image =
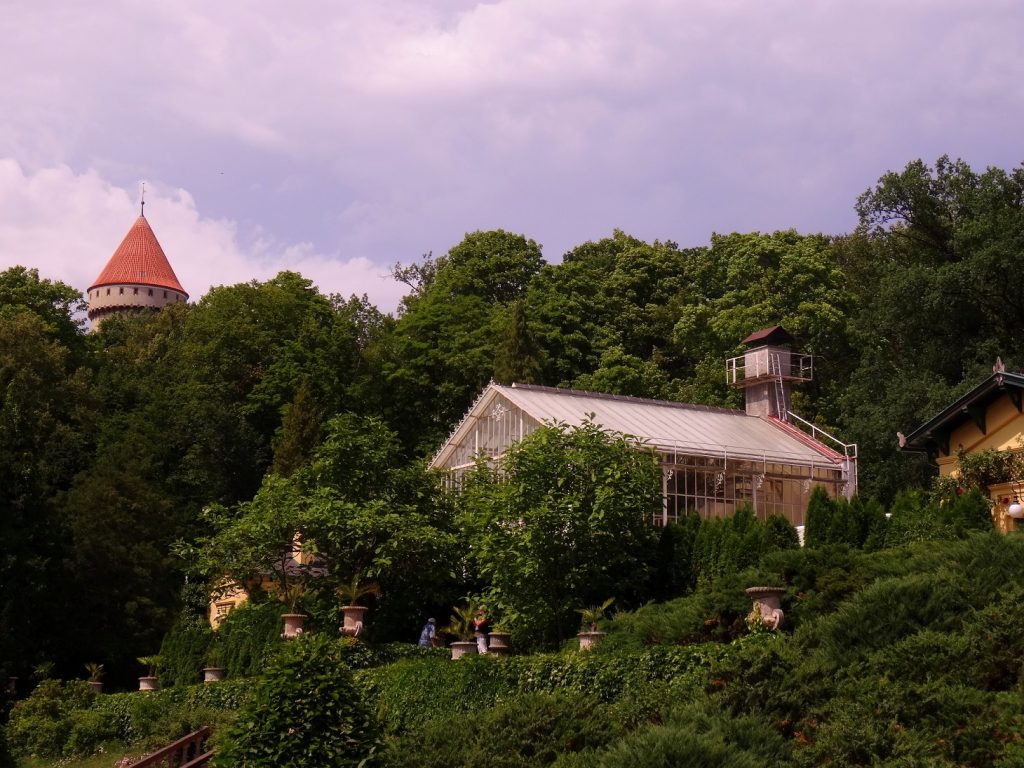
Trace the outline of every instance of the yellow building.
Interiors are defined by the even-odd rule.
[[[1001,362],[997,360],[992,375],[907,436],[897,433],[901,450],[927,453],[938,465],[940,476],[955,477],[958,473],[958,456],[975,454],[987,450],[1023,452],[1024,446],[1024,374],[1006,372]],[[998,527],[1004,531],[1013,528],[1013,521],[1007,512],[1016,499],[1024,503],[1024,479],[1008,479],[1004,482],[989,485],[989,494],[994,503],[993,516]]]
[[[274,574],[268,573],[243,585],[229,579],[222,581],[213,591],[208,607],[208,621],[215,630],[231,611],[248,601],[253,592],[257,590],[273,594],[280,593],[279,580]],[[290,578],[297,579],[303,576],[317,578],[326,574],[327,570],[326,565],[315,553],[303,548],[300,535],[296,533],[290,553],[285,553],[281,566]]]

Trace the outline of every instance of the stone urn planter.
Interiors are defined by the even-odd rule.
[[[465,655],[477,655],[478,651],[476,640],[469,640],[467,641],[456,641],[451,644],[451,659],[456,660]]]
[[[305,614],[291,613],[282,614],[282,618],[284,622],[284,630],[281,637],[287,640],[295,639],[303,633],[303,629],[304,621],[307,616]]]
[[[203,669],[204,679],[204,683],[210,683],[224,681],[226,674],[226,669],[218,667],[208,667]]]
[[[590,630],[580,632],[577,636],[579,640],[579,647],[581,651],[588,651],[594,648],[607,633],[600,631]]]
[[[144,676],[138,678],[139,682],[139,691],[153,691],[158,690],[158,678],[155,676]]]
[[[494,631],[489,634],[489,639],[488,652],[501,656],[508,655],[511,651],[511,633],[500,631]]]
[[[774,631],[783,623],[784,613],[780,606],[781,595],[785,593],[786,589],[781,587],[761,586],[755,586],[744,590],[753,603],[751,612],[747,617],[747,624],[751,625],[760,622],[766,629]]]
[[[364,628],[364,618],[368,608],[364,606],[354,605],[342,606],[344,617],[343,625],[339,628],[340,634],[351,637],[358,637],[362,635]]]
[[[101,693],[103,689],[103,685],[102,681],[94,681],[90,680],[88,683],[91,689],[98,693]]]

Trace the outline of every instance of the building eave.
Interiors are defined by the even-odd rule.
[[[1024,390],[1024,374],[997,371],[906,436],[901,441],[900,450],[907,452],[935,453],[937,448],[950,455],[949,434],[958,426],[969,420],[974,420],[980,427],[984,427],[984,410],[1004,393],[1012,397],[1019,412],[1022,408],[1022,394]]]

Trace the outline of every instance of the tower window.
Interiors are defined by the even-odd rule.
[[[138,293],[138,288],[136,287],[134,289],[133,287],[133,292],[136,296]]]
[[[110,295],[110,290],[108,287],[106,290],[106,295]]]
[[[168,294],[166,290],[164,291],[163,292],[163,298],[168,298]]]
[[[124,292],[124,291],[123,287],[120,287],[119,290],[119,294],[123,294]]]
[[[153,296],[153,289],[151,288],[149,289],[148,290],[148,294],[149,296]]]

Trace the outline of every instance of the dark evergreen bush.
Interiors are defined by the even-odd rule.
[[[270,602],[256,603],[248,602],[231,611],[218,628],[217,632],[223,666],[229,677],[248,677],[258,674],[282,645],[281,634],[284,626],[280,617],[284,610],[282,604]]]
[[[657,556],[653,576],[652,593],[656,599],[665,600],[682,596],[691,592],[696,586],[699,569],[694,557],[696,538],[701,526],[701,520],[697,515],[691,514],[667,525],[661,531],[657,551]]]
[[[207,616],[209,593],[204,584],[187,583],[181,590],[181,610],[175,623],[164,637],[159,653],[161,660],[158,672],[161,687],[188,685],[201,682],[206,653],[212,638],[212,634]]]
[[[794,550],[800,548],[799,539],[795,528],[786,518],[780,515],[769,515],[765,522],[765,554],[781,550]]]
[[[627,737],[597,755],[591,764],[600,768],[662,768],[666,766],[698,766],[702,768],[757,768],[790,765],[791,744],[782,738],[775,724],[767,719],[750,715],[731,717],[704,702],[700,702],[674,710],[664,724],[652,726]]]
[[[811,493],[805,517],[804,544],[808,547],[816,547],[831,543],[830,539],[833,529],[833,518],[836,512],[836,505],[822,486],[816,486]]]

